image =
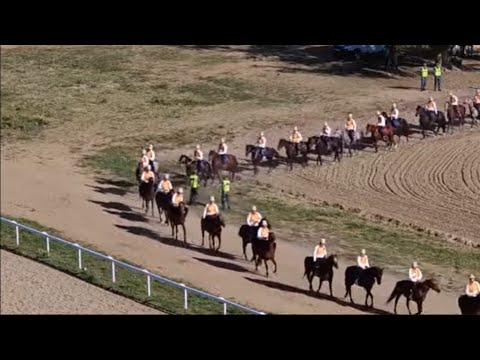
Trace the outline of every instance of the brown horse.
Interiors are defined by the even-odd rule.
[[[372,267],[365,269],[363,269],[355,265],[347,267],[345,274],[345,282],[346,292],[343,298],[346,298],[349,294],[351,303],[354,303],[352,296],[352,291],[351,289],[354,284],[364,288],[366,291],[365,306],[368,306],[368,299],[370,296],[371,302],[370,307],[373,307],[373,296],[371,291],[376,281],[380,286],[383,274],[383,269],[378,267]]]
[[[252,248],[253,256],[252,261],[255,261],[255,271],[258,271],[258,267],[263,259],[266,271],[266,277],[269,277],[268,260],[272,261],[274,265],[274,269],[273,273],[277,273],[277,264],[275,260],[275,253],[276,249],[275,234],[270,231],[268,240],[261,240],[255,237],[252,240]]]
[[[238,170],[238,162],[235,156],[230,154],[220,155],[212,149],[209,153],[208,158],[211,163],[213,174],[217,175],[220,182],[222,181],[220,174],[221,170],[230,172],[230,178],[231,182],[234,182],[235,174]],[[224,158],[222,162],[222,157]]]
[[[155,195],[155,200],[157,207],[157,208],[159,215],[160,222],[162,222],[162,211],[165,215],[165,224],[168,224],[168,214],[167,214],[169,206],[171,205],[171,200],[175,190],[171,190],[170,192],[166,194],[160,191],[157,191]]]
[[[246,253],[246,248],[249,243],[251,244],[253,238],[254,239],[257,235],[257,233],[260,226],[255,226],[251,227],[247,224],[243,224],[240,228],[238,234],[242,239],[242,243],[243,253],[246,261],[247,259],[248,261]],[[266,217],[261,219],[260,223],[260,225],[264,219],[267,223],[267,227],[271,230],[271,224],[267,219]],[[254,261],[254,257],[252,255],[252,259],[250,261]]]
[[[426,281],[416,283],[415,288],[413,282],[409,280],[402,280],[397,282],[390,296],[387,301],[387,304],[395,298],[394,314],[397,314],[397,305],[399,298],[403,295],[406,299],[406,305],[409,313],[411,316],[411,313],[409,305],[410,301],[414,301],[417,305],[418,310],[417,315],[421,314],[423,310],[423,303],[425,300],[429,290],[432,289],[440,294],[441,290],[435,280],[431,279],[424,280]]]
[[[182,201],[178,206],[169,205],[167,212],[167,217],[172,229],[172,237],[175,236],[175,240],[178,240],[178,226],[181,226],[183,230],[184,247],[188,247],[186,232],[185,224],[186,218],[188,214],[188,209]]]
[[[308,146],[306,142],[300,142],[298,145],[298,152],[297,149],[296,144],[292,142],[285,139],[280,139],[277,148],[278,151],[285,147],[287,157],[287,161],[290,166],[290,170],[293,170],[293,162],[300,154],[302,157],[302,166],[308,165]]]
[[[396,145],[394,137],[394,129],[390,127],[384,127],[383,132],[383,134],[381,134],[378,126],[376,125],[371,124],[367,124],[366,129],[366,133],[371,133],[372,135],[373,145],[377,154],[378,150],[378,141],[382,140],[386,142],[388,151],[389,150],[391,150],[393,145],[397,146]]]
[[[453,133],[453,126],[459,126],[461,132],[462,131],[463,131],[465,123],[466,114],[466,110],[465,106],[459,104],[457,107],[458,111],[458,113],[454,111],[453,106],[450,106],[448,102],[446,104],[446,110],[448,122],[447,124],[448,126],[448,131],[449,133]]]
[[[145,204],[145,214],[149,213],[148,212],[150,203],[151,203],[152,215],[153,217],[154,215],[154,210],[155,188],[155,183],[154,179],[149,179],[148,183],[141,181],[139,185],[139,193],[142,200],[142,210],[144,207],[144,202]]]
[[[204,218],[201,219],[202,247],[204,246],[204,232],[206,231],[209,235],[209,248],[218,252],[221,246],[221,239],[222,227],[226,226],[225,222],[222,216],[218,215],[213,217],[207,216],[204,220]],[[215,250],[215,236],[218,240],[218,246]]]
[[[462,316],[463,315],[480,315],[480,296],[472,297],[470,297],[464,294],[458,298],[458,305],[461,311]]]
[[[303,277],[307,276],[309,284],[309,290],[313,291],[312,283],[315,276],[319,277],[319,285],[317,291],[318,294],[320,292],[323,281],[327,280],[329,283],[330,296],[334,297],[333,296],[332,285],[334,272],[333,269],[334,267],[338,269],[338,259],[337,255],[333,254],[322,260],[318,266],[315,265],[313,257],[309,256],[305,257],[304,262],[304,267],[305,271]]]
[[[480,122],[479,119],[480,119],[478,110],[474,107],[473,102],[473,101],[469,99],[464,102],[464,105],[468,106],[469,110],[469,115],[472,120],[471,125],[472,128]]]

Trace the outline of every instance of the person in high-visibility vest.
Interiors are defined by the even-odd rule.
[[[441,66],[437,63],[434,68],[434,90],[437,91],[441,91],[441,84],[442,70]]]
[[[229,198],[230,188],[231,183],[229,178],[227,177],[229,176],[225,176],[222,182],[222,190],[221,194],[222,206],[222,210],[226,210],[225,209],[227,206],[229,210],[231,209],[230,204]]]
[[[191,186],[189,205],[195,205],[197,201],[198,195],[199,180],[199,176],[197,175],[197,171],[196,168],[193,172],[193,174],[189,176],[190,182],[190,188]]]
[[[425,62],[423,66],[421,69],[421,91],[425,91],[426,89],[427,82],[428,76],[428,68],[426,63]]]

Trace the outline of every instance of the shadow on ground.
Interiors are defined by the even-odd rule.
[[[201,258],[193,257],[194,259],[199,261],[210,265],[216,267],[223,269],[239,272],[246,273],[250,272],[250,271],[242,266],[233,263],[217,260],[205,259]]]
[[[320,293],[320,294],[315,293],[308,290],[299,288],[294,286],[284,284],[269,280],[255,279],[256,278],[244,277],[249,281],[272,288],[283,291],[294,293],[301,294],[314,298],[331,301],[336,303],[341,306],[353,308],[357,310],[374,314],[391,315],[391,313],[380,309],[366,307],[363,305],[357,304],[353,304],[335,297],[331,297],[328,295]]]

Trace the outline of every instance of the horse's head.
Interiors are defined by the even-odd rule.
[[[382,114],[381,115],[386,118],[390,118],[389,117],[385,111],[384,111],[380,113]]]
[[[287,147],[286,146],[287,141],[284,139],[280,139],[278,144],[277,149],[279,152],[283,147]]]
[[[217,153],[213,150],[210,150],[208,156],[209,161],[211,161],[216,154]]]
[[[247,156],[253,151],[255,147],[252,145],[246,145],[245,151],[246,149],[245,156]]]
[[[178,162],[182,164],[187,164],[191,162],[192,161],[189,157],[184,154],[182,154],[179,159]]]
[[[366,134],[371,133],[373,134],[377,127],[374,125],[372,124],[368,124],[367,123],[365,132]]]
[[[377,282],[378,285],[381,285],[381,282],[383,274],[383,269],[378,267],[374,267],[371,269],[374,269],[375,278]]]
[[[316,143],[318,139],[318,137],[309,137],[307,141],[307,147],[310,152],[313,148],[313,147]]]
[[[415,116],[418,116],[423,113],[423,107],[419,105],[416,108]]]
[[[439,293],[441,292],[441,290],[436,280],[434,279],[428,279],[424,281],[424,284],[429,288]]]
[[[328,256],[328,260],[331,264],[333,268],[334,267],[338,269],[338,256],[335,254],[331,254],[333,255]]]

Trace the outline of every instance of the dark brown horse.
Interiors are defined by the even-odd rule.
[[[151,202],[152,216],[154,216],[154,210],[155,188],[155,179],[151,178],[148,183],[141,181],[139,185],[139,193],[142,200],[142,210],[144,207],[144,203],[145,205],[145,214],[147,214],[149,209],[150,204]]]
[[[266,271],[266,277],[269,277],[268,261],[272,261],[274,265],[274,275],[277,271],[277,264],[275,260],[276,245],[275,238],[275,234],[270,231],[268,240],[262,240],[257,238],[253,238],[251,243],[252,247],[253,256],[252,261],[255,261],[255,271],[258,271],[258,267],[263,259]]]
[[[349,294],[350,300],[353,304],[352,293],[351,289],[354,284],[364,288],[366,291],[365,306],[368,306],[368,298],[371,297],[371,302],[370,307],[373,307],[373,296],[371,291],[376,281],[380,286],[383,273],[383,269],[376,267],[371,267],[366,269],[362,269],[357,266],[351,266],[346,268],[345,275],[345,282],[346,292],[344,297],[345,299]]]
[[[446,105],[446,109],[448,124],[447,122],[448,127],[448,131],[449,133],[453,133],[453,126],[458,126],[460,129],[460,131],[463,131],[465,123],[467,122],[465,121],[466,115],[466,110],[465,106],[461,105],[457,105],[458,113],[453,109],[453,106],[450,106],[448,102]]]
[[[464,294],[458,298],[458,305],[461,311],[462,316],[463,315],[480,315],[480,295],[475,297],[470,297]]]
[[[394,135],[394,129],[390,127],[383,127],[383,135],[380,131],[378,126],[371,124],[367,124],[366,129],[366,133],[371,133],[372,135],[373,145],[377,154],[378,150],[378,141],[382,140],[386,142],[387,146],[387,150],[391,150],[394,145],[396,146]]]
[[[166,194],[160,191],[157,191],[155,195],[155,200],[157,207],[157,208],[159,215],[160,222],[162,222],[162,211],[165,215],[165,224],[168,224],[168,215],[167,217],[168,208],[170,207],[173,194],[174,194],[174,190],[171,190],[170,192]]]
[[[244,256],[247,261],[247,257],[246,252],[246,248],[248,244],[251,244],[253,238],[254,239],[257,235],[257,233],[260,226],[255,226],[251,227],[247,224],[243,224],[240,228],[238,234],[242,239],[242,247]],[[267,221],[267,226],[270,230],[271,229],[271,225],[266,218],[262,218],[262,219],[259,223],[261,224],[263,220]],[[254,260],[253,255],[250,261]]]
[[[292,142],[285,139],[280,139],[277,148],[278,151],[285,147],[287,157],[287,161],[290,166],[290,170],[293,170],[293,162],[300,154],[302,157],[302,165],[304,166],[308,165],[308,146],[306,142],[300,142],[298,145],[298,152],[296,148],[296,144]]]
[[[245,156],[251,155],[251,160],[254,167],[254,173],[257,174],[257,167],[262,161],[263,157],[265,157],[267,161],[269,168],[269,172],[273,169],[273,159],[279,159],[280,155],[276,149],[269,147],[265,147],[265,149],[261,149],[256,146],[252,145],[246,145],[246,151]]]
[[[220,182],[222,181],[220,174],[221,170],[230,172],[230,178],[231,182],[234,182],[235,174],[238,170],[238,162],[235,156],[230,154],[220,155],[212,149],[209,153],[208,158],[211,163],[213,174],[217,175]],[[222,159],[223,156],[223,161]]]
[[[221,239],[222,227],[226,227],[225,222],[222,216],[218,215],[213,217],[207,216],[204,220],[204,218],[201,219],[202,247],[204,246],[204,232],[206,231],[209,235],[209,248],[218,252],[221,246]],[[215,250],[215,236],[218,240],[218,246]]]
[[[398,140],[399,144],[401,141],[401,137],[404,136],[405,137],[407,142],[409,142],[409,136],[411,132],[409,125],[406,119],[400,117],[394,120],[390,117],[388,116],[386,112],[382,112],[382,116],[384,116],[386,120],[386,123],[387,127],[391,127],[394,131],[394,135],[398,136]]]
[[[442,129],[444,134],[446,133],[446,129],[447,123],[444,113],[439,110],[434,122],[431,118],[425,108],[419,105],[416,108],[415,116],[419,116],[419,123],[422,130],[422,136],[425,140],[425,131],[428,130],[432,131],[436,135],[438,135],[439,130]]]
[[[185,224],[186,218],[188,214],[188,209],[182,201],[178,206],[169,205],[167,212],[168,222],[170,223],[172,230],[172,237],[175,236],[175,240],[178,240],[178,226],[181,226],[183,230],[184,247],[188,247],[186,231]]]
[[[317,154],[317,164],[323,165],[322,155],[327,156],[334,155],[334,162],[336,161],[340,162],[343,155],[344,145],[343,139],[341,137],[333,136],[325,136],[317,137],[316,136],[308,138],[307,144],[309,152]]]
[[[423,310],[423,304],[430,289],[432,289],[440,294],[441,290],[435,280],[431,279],[424,280],[426,281],[416,283],[415,288],[413,282],[409,280],[402,280],[397,282],[390,296],[387,301],[387,304],[395,298],[394,314],[397,314],[397,305],[399,298],[403,295],[406,299],[406,305],[409,313],[411,316],[411,313],[409,305],[410,301],[414,301],[417,305],[418,310],[417,315],[421,314]]]
[[[305,271],[303,277],[307,276],[309,284],[309,290],[313,291],[312,283],[315,276],[319,277],[319,285],[317,291],[318,294],[320,292],[323,281],[328,281],[329,283],[330,296],[334,297],[333,296],[332,284],[333,280],[334,271],[333,270],[334,267],[338,269],[338,259],[337,255],[333,254],[321,260],[318,266],[315,265],[313,257],[309,256],[305,257],[304,262],[304,267]]]
[[[191,176],[194,172],[195,169],[198,169],[197,173],[199,177],[200,181],[204,181],[204,187],[208,186],[207,185],[208,179],[212,178],[212,184],[214,180],[212,175],[212,171],[211,166],[209,162],[205,160],[200,160],[201,164],[198,164],[198,160],[194,160],[186,155],[182,154],[179,159],[178,162],[185,165],[185,168],[187,177]]]

